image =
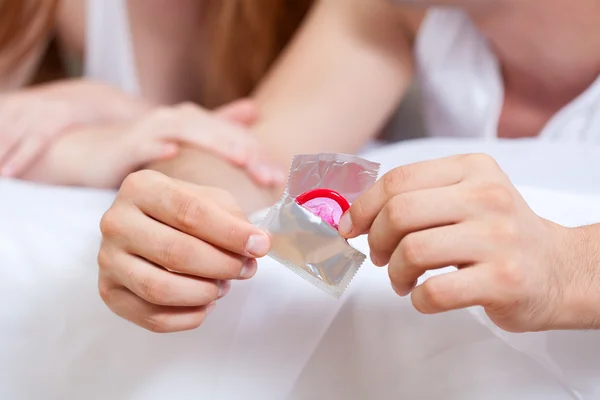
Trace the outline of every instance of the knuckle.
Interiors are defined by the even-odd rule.
[[[120,193],[126,194],[133,194],[143,189],[147,185],[152,182],[160,181],[164,177],[159,172],[151,170],[142,170],[131,173],[123,180],[120,190]]]
[[[172,291],[170,286],[167,281],[161,280],[157,280],[149,276],[145,276],[140,279],[138,283],[140,292],[143,297],[149,302],[155,304],[162,304],[166,302],[171,296]]]
[[[394,196],[398,191],[400,187],[410,180],[411,172],[411,166],[401,166],[387,173],[383,177],[383,186],[384,194],[390,197]]]
[[[113,208],[111,208],[103,215],[100,221],[100,230],[104,238],[107,239],[115,238],[120,236],[122,232],[121,225],[121,219],[118,214],[120,213]]]
[[[492,243],[499,243],[512,244],[518,241],[520,236],[518,227],[515,221],[511,219],[504,219],[493,222],[490,227],[490,235],[492,239]]]
[[[98,292],[100,297],[106,305],[113,303],[115,295],[115,287],[107,282],[105,279],[99,278],[98,283]]]
[[[484,153],[475,153],[471,154],[467,154],[461,156],[463,162],[476,170],[486,170],[492,168],[499,168],[497,163],[495,159],[489,155]]]
[[[176,223],[185,230],[190,230],[196,228],[200,223],[202,216],[208,212],[207,207],[199,200],[195,197],[185,195],[179,191],[175,191],[174,196],[177,207],[175,218]]]
[[[523,269],[515,262],[511,260],[505,260],[496,264],[495,273],[495,282],[501,287],[505,288],[509,292],[519,291],[525,283],[525,275]]]
[[[413,303],[418,312],[425,313],[440,312],[448,309],[449,300],[447,292],[444,288],[437,284],[436,280],[431,279],[423,283],[421,288],[422,294],[422,302]]]
[[[473,194],[477,203],[493,211],[505,212],[513,209],[515,204],[515,199],[513,193],[504,185],[493,183],[484,184],[478,185]]]
[[[358,223],[362,221],[367,214],[367,209],[365,208],[366,206],[363,201],[359,198],[354,202],[349,210],[349,214],[351,218],[354,223]]]
[[[171,318],[167,315],[161,314],[151,314],[145,318],[140,325],[146,329],[154,333],[169,333],[175,331],[175,328]]]
[[[113,263],[113,258],[110,254],[109,250],[107,250],[104,244],[105,243],[103,243],[98,253],[97,260],[98,265],[100,271],[105,270],[107,270],[111,268]]]
[[[172,271],[183,272],[186,265],[186,255],[191,253],[191,249],[189,245],[180,240],[172,240],[163,246],[159,256],[162,266]]]
[[[390,200],[386,205],[387,220],[391,222],[391,225],[395,228],[399,228],[406,215],[409,215],[410,211],[410,206],[406,196],[401,195],[397,195]]]
[[[424,263],[426,252],[426,247],[422,240],[415,234],[410,234],[401,240],[399,245],[402,258],[405,268],[416,269],[423,265]]]

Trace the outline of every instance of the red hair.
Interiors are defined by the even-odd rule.
[[[208,107],[215,107],[241,97],[249,95],[290,40],[312,5],[313,0],[208,0],[204,23],[207,31],[206,39],[209,50],[209,64],[204,77],[203,94],[203,104]]]

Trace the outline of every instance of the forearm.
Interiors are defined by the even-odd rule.
[[[69,186],[93,186],[91,177],[101,165],[95,160],[99,160],[101,164],[113,162],[108,159],[101,160],[99,151],[100,147],[106,140],[108,135],[114,137],[115,127],[111,125],[96,125],[94,126],[78,126],[72,128],[54,140],[51,144],[20,178],[25,180],[47,184]]]
[[[318,1],[315,8],[287,50],[253,96],[260,108],[261,117],[253,128],[253,133],[262,142],[266,153],[273,156],[276,163],[286,168],[293,154],[329,151],[351,153],[358,151],[371,139],[377,135],[399,104],[411,81],[413,68],[412,37],[406,21],[410,18],[404,10],[387,1],[352,0]]]
[[[568,233],[561,244],[565,264],[572,269],[572,275],[570,281],[565,283],[566,287],[560,294],[563,306],[556,317],[556,329],[584,330],[591,329],[600,330],[600,224],[596,224],[577,228],[568,229]]]
[[[219,187],[228,191],[238,200],[239,204],[245,212],[250,213],[272,205],[283,191],[282,187],[271,189],[260,188],[250,179],[245,171],[232,165],[219,157],[194,149],[182,149],[178,157],[174,159],[153,164],[149,167],[174,178],[202,185]]]

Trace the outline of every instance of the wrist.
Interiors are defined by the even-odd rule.
[[[554,329],[583,330],[600,328],[600,224],[575,228],[565,228],[565,236],[561,252],[561,267],[565,269],[567,273],[561,274],[564,278],[564,286],[562,292],[562,303],[557,316]]]

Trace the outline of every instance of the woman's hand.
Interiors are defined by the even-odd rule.
[[[596,278],[600,272],[598,265],[583,261],[581,255],[587,254],[580,230],[562,227],[537,216],[528,206],[508,178],[491,157],[484,155],[464,155],[399,167],[388,173],[371,189],[354,202],[340,222],[340,230],[347,238],[368,232],[372,262],[380,267],[389,263],[389,276],[396,292],[403,296],[412,292],[413,305],[422,313],[436,313],[478,305],[484,307],[491,320],[504,330],[516,332],[555,329],[583,329],[591,327],[600,315],[588,319],[590,306],[598,302]],[[415,289],[416,280],[427,271],[451,265],[457,266],[459,271],[432,277]]]
[[[258,116],[258,112],[252,100],[242,99],[224,106],[212,112],[190,103],[158,109],[150,113],[133,126],[132,130],[134,138],[153,137],[169,138],[211,153],[239,167],[244,168],[252,179],[261,186],[269,186],[282,183],[285,178],[282,171],[274,166],[263,162],[258,142],[246,128],[254,123]]]
[[[70,80],[26,89],[3,95],[0,99],[0,176],[17,177],[36,161],[58,136],[77,125],[110,122],[119,122],[140,117],[148,108],[147,104],[110,86],[86,80]]]
[[[269,237],[250,223],[230,195],[220,189],[197,186],[172,179],[153,171],[141,171],[131,175],[124,181],[113,205],[102,218],[101,225],[103,239],[98,258],[99,268],[99,289],[101,297],[113,312],[122,317],[154,332],[171,332],[193,329],[201,324],[220,298],[226,295],[230,288],[230,281],[248,279],[255,274],[257,266],[255,258],[265,256],[270,246]]]
[[[169,159],[176,156],[181,146],[185,145],[214,153],[245,169],[251,178],[263,186],[270,186],[280,183],[283,178],[282,173],[268,165],[259,163],[259,147],[255,139],[242,128],[240,124],[251,124],[256,117],[256,110],[252,102],[245,100],[239,100],[212,113],[190,105],[159,109],[150,113],[134,123],[129,122],[118,124],[79,127],[63,136],[43,154],[42,158],[19,178],[33,181],[61,185],[84,186],[103,188],[117,188],[129,173],[136,171],[153,162]]]

